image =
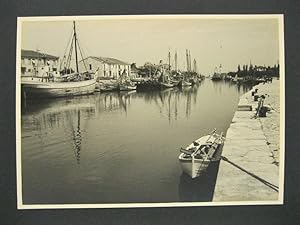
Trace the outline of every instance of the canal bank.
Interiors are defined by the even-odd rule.
[[[226,140],[224,145],[215,187],[213,201],[217,202],[224,201],[271,201],[280,199],[278,190],[279,184],[279,168],[280,124],[280,83],[278,79],[270,83],[260,84],[252,88],[258,90],[256,94],[266,96],[263,104],[271,109],[268,113],[267,111],[266,117],[260,117],[254,118],[258,105],[258,101],[254,101],[251,90],[240,97],[238,108],[234,115],[226,136]]]

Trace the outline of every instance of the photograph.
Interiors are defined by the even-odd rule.
[[[197,15],[168,14],[162,15],[50,16],[17,17],[16,64],[16,135],[17,209],[100,208],[177,207],[244,205],[280,205],[284,203],[285,107],[284,14]]]

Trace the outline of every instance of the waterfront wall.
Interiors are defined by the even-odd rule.
[[[280,118],[280,83],[278,79],[271,83],[261,84],[256,86],[250,91],[241,96],[239,101],[238,108],[233,117],[232,122],[227,132],[222,154],[222,159],[220,162],[214,194],[213,201],[255,201],[278,200],[279,196],[278,188],[279,186],[279,174]],[[258,95],[265,95],[266,97],[264,104],[272,109],[267,113],[267,117],[262,117],[254,118],[258,104],[254,99],[252,95],[252,91],[257,88],[258,90]]]

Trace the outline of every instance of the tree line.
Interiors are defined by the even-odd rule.
[[[279,71],[280,69],[279,64],[272,66],[260,66],[249,64],[251,65],[242,65],[242,67],[239,65],[238,64],[237,71],[233,72],[230,72],[227,74],[233,77],[236,75],[239,77],[247,78],[248,77],[254,78],[273,77],[279,77]]]

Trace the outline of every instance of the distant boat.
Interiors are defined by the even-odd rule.
[[[161,60],[159,68],[161,71],[161,75],[159,79],[160,80],[159,84],[160,82],[160,87],[163,89],[167,88],[171,88],[175,86],[174,85],[171,81],[170,77],[171,73],[170,54],[170,52],[169,50],[168,57],[168,69],[165,69],[163,65],[162,66],[162,62]]]
[[[136,90],[137,88],[136,84],[132,82],[129,76],[127,76],[126,71],[126,69],[124,69],[122,73],[118,79],[117,84],[118,82],[118,87],[119,91],[129,91]]]
[[[232,82],[235,83],[239,82],[238,81],[238,76],[236,74],[234,78],[232,78]]]
[[[119,90],[122,91],[129,91],[136,90],[137,86],[133,84],[128,84],[124,83],[126,84],[119,84]]]
[[[183,80],[180,82],[180,86],[183,86],[181,87],[186,86],[192,86],[192,82],[189,82],[185,80]]]
[[[191,144],[186,148],[181,148],[180,152],[179,159],[183,172],[184,172],[193,178],[200,176],[206,169],[209,165],[211,161],[216,161],[220,160],[218,153],[220,154],[221,148],[223,145],[225,139],[222,133],[220,135],[216,133],[216,128],[210,134],[202,137],[198,139]]]
[[[116,80],[108,79],[110,80],[101,80],[101,79],[97,81],[96,87],[95,91],[99,92],[116,91],[117,91],[119,87],[118,88],[118,84]]]
[[[211,76],[211,80],[215,81],[219,81],[223,79],[222,74],[221,70],[222,72],[222,65],[220,64],[219,68],[217,67],[216,66],[215,71],[212,77]]]
[[[69,53],[70,58],[71,58],[73,46],[75,48],[76,60],[76,71],[69,74],[65,74],[59,78],[62,81],[56,81],[50,73],[48,75],[44,80],[32,79],[21,79],[21,85],[23,94],[25,98],[51,98],[71,96],[75,96],[82,95],[91,94],[95,91],[96,81],[95,77],[88,73],[79,73],[78,69],[77,52],[78,45],[77,40],[75,24],[75,20],[73,23],[73,35],[72,39],[74,42],[74,46],[71,45]],[[64,71],[67,71],[66,67]],[[70,69],[67,70],[71,71]]]
[[[217,73],[214,73],[211,79],[211,80],[216,81],[222,80],[222,78],[221,74]]]
[[[163,88],[170,88],[174,87],[174,84],[171,82],[160,82],[160,84],[162,87]]]

